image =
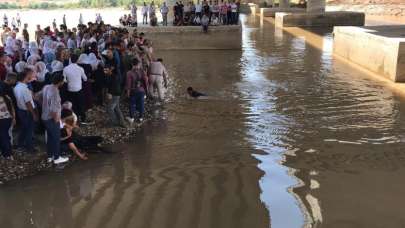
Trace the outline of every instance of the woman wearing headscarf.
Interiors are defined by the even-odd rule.
[[[29,43],[29,45],[28,49],[29,55],[39,55],[39,51],[37,43],[34,41],[33,41]]]
[[[15,69],[16,73],[22,73],[27,66],[27,63],[23,61],[19,61],[15,66]]]
[[[37,75],[37,81],[41,82],[45,82],[46,76],[49,72],[44,62],[40,61],[35,64]]]
[[[43,52],[44,61],[46,65],[48,70],[52,70],[51,69],[52,60],[53,61],[56,59],[55,52],[56,45],[54,41],[49,37],[48,37],[44,39]]]
[[[28,57],[27,62],[28,65],[32,65],[34,66],[40,58],[38,55],[30,55],[32,56]]]
[[[11,56],[14,56],[15,46],[15,37],[14,39],[11,35],[6,38],[5,48],[4,49],[7,54]]]
[[[34,93],[41,91],[43,87],[45,84],[46,74],[47,76],[48,71],[44,62],[40,61],[42,62],[38,62],[34,65],[36,74],[36,80],[32,82],[33,89]]]

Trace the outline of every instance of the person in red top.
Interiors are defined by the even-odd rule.
[[[0,81],[4,81],[6,79],[7,73],[7,69],[5,65],[6,59],[6,57],[5,52],[1,51],[0,52]]]

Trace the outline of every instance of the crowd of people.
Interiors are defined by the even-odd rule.
[[[82,136],[75,129],[93,123],[85,114],[94,106],[105,107],[109,122],[104,124],[114,127],[129,128],[133,122],[143,122],[145,98],[152,103],[163,102],[168,82],[168,75],[162,59],[155,58],[151,41],[145,38],[145,34],[134,31],[130,33],[125,29],[106,24],[98,17],[95,23],[82,24],[82,19],[77,27],[68,28],[64,22],[62,25],[42,28],[38,24],[34,37],[30,37],[25,24],[21,34],[17,32],[5,24],[1,35],[2,47],[0,47],[0,148],[3,158],[12,159],[15,153],[38,153],[38,135],[45,134],[48,163],[58,164],[68,162],[69,152],[83,159],[87,159],[85,152],[88,148],[97,148],[103,139],[96,135]],[[129,115],[125,119],[121,106],[129,108]],[[127,106],[119,104],[124,101],[128,102]],[[14,140],[14,132],[19,136]]]
[[[183,4],[183,1],[176,2],[172,9],[174,17],[173,24],[175,26],[185,26],[189,25],[206,27],[210,25],[233,25],[239,23],[240,3],[239,1],[231,0],[227,1],[221,0],[210,1],[204,0],[201,2],[197,0],[197,4],[192,1]],[[167,26],[168,24],[167,18],[170,10],[165,1],[160,7],[156,7],[153,1],[149,6],[144,2],[141,9],[142,19],[142,25],[149,24],[152,26],[157,26],[158,24],[156,13],[158,9],[162,17],[162,25]],[[138,7],[134,4],[130,6],[131,10],[131,14],[125,15],[120,19],[120,23],[125,26],[130,26],[134,27],[138,26],[137,17],[137,13]]]

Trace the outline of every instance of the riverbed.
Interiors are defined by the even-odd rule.
[[[405,174],[404,129],[405,100],[361,71],[332,57],[332,31],[319,30],[297,33],[280,30],[256,17],[242,16],[242,51],[158,51],[158,56],[163,57],[171,76],[168,101],[165,107],[154,109],[151,120],[145,124],[130,144],[117,146],[115,154],[100,155],[85,162],[78,162],[61,171],[47,172],[21,181],[9,183],[0,187],[0,227],[7,227],[193,227],[273,227],[277,228],[306,227],[402,227],[405,219],[402,210],[405,203],[403,178]],[[185,91],[188,86],[210,95],[208,100],[186,100]]]

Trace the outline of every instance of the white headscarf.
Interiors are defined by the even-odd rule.
[[[37,75],[37,80],[40,82],[46,81],[45,80],[46,73],[48,73],[48,71],[44,62],[40,61],[35,64]]]
[[[94,53],[90,53],[88,56],[89,63],[92,67],[93,72],[95,70],[96,70],[99,64],[99,61]]]
[[[36,42],[34,41],[33,41],[29,43],[29,45],[28,49],[31,56],[35,54],[35,55],[39,55],[38,48],[38,46]]]
[[[6,40],[5,48],[5,52],[10,55],[14,55],[14,49],[15,41],[11,35],[7,37]]]
[[[62,62],[57,60],[55,60],[51,63],[52,73],[60,71],[62,71],[64,67]]]
[[[84,53],[80,55],[77,62],[79,64],[90,64],[89,57],[87,54]]]
[[[54,41],[50,38],[46,38],[44,41],[43,53],[45,54],[46,53],[55,53],[54,47],[55,45],[54,46]]]
[[[27,63],[23,61],[19,61],[15,66],[16,73],[22,73],[27,66]]]
[[[28,57],[27,62],[29,65],[35,65],[40,58],[38,55],[30,55],[32,56]]]

